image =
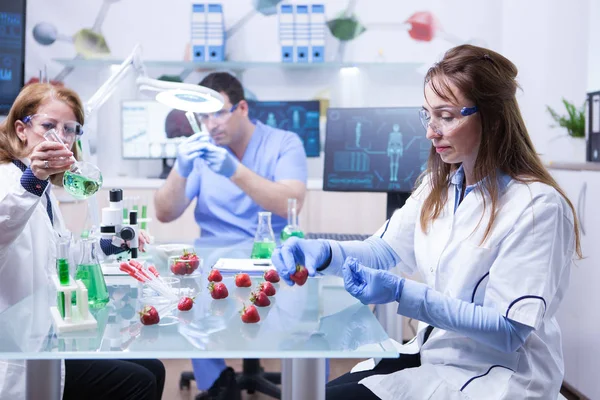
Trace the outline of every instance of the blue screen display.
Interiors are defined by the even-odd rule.
[[[425,137],[426,132],[419,119],[420,106],[409,108],[365,108],[329,109],[327,115],[325,146],[324,190],[333,191],[398,192],[411,192],[418,176],[425,170],[432,143]]]
[[[10,0],[12,1],[0,1],[0,115],[6,115],[10,109],[14,101],[23,85],[24,65],[24,49],[25,1]]]
[[[258,120],[265,124],[276,128],[293,132],[299,136],[303,143],[307,157],[319,157],[320,151],[319,119],[320,115],[320,101],[248,101],[249,107],[249,117],[253,120]]]

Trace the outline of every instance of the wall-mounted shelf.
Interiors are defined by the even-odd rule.
[[[262,68],[273,68],[289,70],[333,70],[354,67],[369,69],[384,69],[402,71],[414,71],[423,65],[423,63],[413,62],[337,62],[311,63],[293,63],[271,62],[248,62],[234,61],[207,63],[200,63],[181,61],[168,61],[144,60],[144,65],[148,68],[176,68],[188,70],[201,69],[217,69],[244,70]],[[70,59],[58,58],[52,60],[68,67],[89,67],[93,68],[106,67],[122,63],[123,59]]]

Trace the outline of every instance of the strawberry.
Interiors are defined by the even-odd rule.
[[[140,322],[144,325],[153,325],[159,323],[160,319],[159,315],[155,307],[151,306],[145,306],[141,312],[139,312],[140,318]]]
[[[304,285],[308,277],[308,271],[305,267],[298,264],[297,266],[296,264],[296,270],[294,274],[290,275],[290,279],[300,286]]]
[[[237,287],[251,287],[252,283],[250,278],[248,274],[246,273],[240,273],[235,276],[235,283]]]
[[[189,262],[189,267],[192,271],[192,272],[196,270],[199,266],[200,265],[200,261],[198,257],[194,251],[190,252],[186,250],[184,250],[184,252],[182,256],[181,255],[181,259]]]
[[[256,305],[256,306],[263,307],[269,306],[271,303],[268,297],[265,292],[261,291],[257,291],[257,292],[252,293],[250,297],[250,301]]]
[[[182,298],[181,298],[178,304],[178,309],[181,311],[189,311],[193,306],[194,301],[194,297],[184,297]]]
[[[227,288],[224,283],[217,283],[211,282],[208,288],[210,292],[213,299],[224,299],[228,297],[228,292]]]
[[[268,296],[272,296],[276,294],[276,290],[272,283],[267,281],[268,282],[264,282],[259,285],[259,291],[263,292]]]
[[[188,270],[187,262],[186,264],[185,262],[178,260],[177,260],[171,265],[170,269],[173,274],[178,275],[186,275]]]
[[[264,279],[269,282],[274,283],[276,283],[280,281],[280,278],[278,273],[277,270],[273,269],[269,270],[264,273]]]
[[[223,278],[219,270],[217,269],[212,269],[208,276],[208,281],[211,282],[221,282]]]
[[[244,323],[256,323],[260,321],[260,316],[255,306],[251,305],[247,307],[245,305],[241,313],[241,318]]]

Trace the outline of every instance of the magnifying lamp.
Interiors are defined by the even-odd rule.
[[[224,100],[220,93],[202,86],[184,83],[163,81],[147,77],[145,66],[141,59],[141,47],[137,44],[130,55],[88,101],[85,105],[86,117],[99,107],[107,100],[124,77],[133,69],[137,74],[136,84],[140,93],[149,96],[154,96],[157,101],[169,107],[192,113],[209,113],[219,111],[223,106]]]

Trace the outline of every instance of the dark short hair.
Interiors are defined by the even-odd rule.
[[[216,72],[210,74],[203,78],[199,85],[212,89],[216,91],[225,93],[229,98],[230,102],[234,105],[245,99],[243,86],[239,80],[234,76],[226,72]]]

